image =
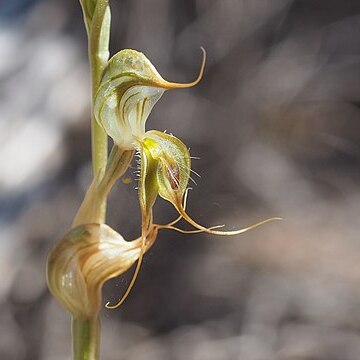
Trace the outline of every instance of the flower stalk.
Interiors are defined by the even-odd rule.
[[[100,320],[98,316],[93,318],[88,319],[84,319],[72,318],[72,328],[73,350],[73,360],[92,360],[99,359],[100,347]]]
[[[107,159],[107,135],[103,128],[95,121],[94,110],[94,101],[102,76],[105,67],[106,67],[109,57],[109,46],[111,19],[111,14],[108,0],[80,0],[83,11],[84,19],[88,37],[88,53],[91,71],[92,97],[91,108],[92,122],[91,120],[92,138],[92,158],[94,178],[98,175],[106,165]],[[103,204],[103,220],[105,220],[105,204]]]

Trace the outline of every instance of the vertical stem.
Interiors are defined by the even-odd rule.
[[[72,328],[73,350],[73,360],[99,360],[100,336],[100,321],[98,316],[91,319],[80,319],[72,318]]]
[[[107,135],[100,125],[96,121],[93,110],[95,98],[105,68],[109,57],[109,45],[111,14],[107,0],[97,0],[95,4],[95,9],[90,9],[89,2],[85,0],[80,0],[81,5],[83,10],[85,23],[88,35],[88,51],[91,70],[92,93],[91,112],[91,138],[92,144],[93,182],[99,181],[106,167],[108,154],[107,145]],[[98,314],[94,314],[94,317],[90,319],[72,319],[73,360],[99,360],[100,335],[100,320]],[[87,196],[91,199],[94,195],[97,201],[98,210],[90,211],[90,215],[82,214],[82,210],[86,205],[82,205],[73,223],[91,222],[104,223],[106,215],[106,204],[107,198],[105,194],[103,197],[98,198],[98,194],[89,189],[88,193],[84,201],[88,201]]]
[[[91,123],[92,149],[92,155],[93,171],[94,177],[98,177],[101,172],[106,166],[108,153],[107,144],[107,135],[102,127],[98,123],[95,118],[93,108],[96,94],[105,68],[109,57],[109,44],[111,17],[110,9],[108,4],[108,0],[98,0],[92,19],[88,35],[89,37],[89,59],[91,68],[92,88],[92,95],[91,114],[92,118]],[[105,222],[106,210],[106,200],[101,205],[101,218],[102,222]]]

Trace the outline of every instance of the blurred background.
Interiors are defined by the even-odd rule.
[[[149,129],[168,130],[184,141],[198,159],[192,165],[201,176],[189,197],[189,213],[203,225],[226,224],[228,229],[246,226],[268,217],[282,216],[286,221],[270,223],[243,235],[229,238],[200,234],[185,236],[164,230],[146,257],[135,287],[123,307],[116,311],[102,310],[102,360],[153,360],[360,360],[360,110],[360,2],[356,0],[193,0],[181,1],[159,0],[112,0],[112,53],[127,47],[143,51],[167,80],[189,81],[195,78],[201,62],[200,46],[206,47],[208,58],[204,78],[196,88],[168,92],[156,106],[147,124]],[[48,251],[69,228],[91,178],[89,103],[90,88],[86,38],[80,6],[76,0],[0,0],[0,358],[6,360],[70,360],[70,316],[49,296],[45,281],[45,264]],[[108,222],[128,240],[139,237],[139,214],[135,179],[128,185],[119,183],[110,196]],[[104,290],[104,301],[116,301],[125,289],[132,275],[131,271],[124,276],[107,283]],[[156,221],[164,223],[176,215],[162,200],[156,204]],[[136,179],[131,168],[128,175]]]

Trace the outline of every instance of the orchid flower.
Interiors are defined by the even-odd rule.
[[[147,251],[155,241],[158,229],[153,226],[146,235],[144,249],[142,249],[142,238],[131,241],[125,241],[121,235],[105,224],[85,224],[71,229],[52,250],[48,259],[47,276],[50,291],[75,318],[90,318],[97,315],[101,305],[101,288],[106,281],[123,273],[131,267],[137,260],[141,251]]]
[[[203,59],[199,74],[195,81],[188,83],[175,83],[164,80],[151,63],[142,53],[134,50],[125,49],[114,55],[109,61],[105,69],[95,100],[94,108],[95,118],[118,147],[128,150],[136,148],[138,141],[142,139],[145,133],[145,127],[146,121],[153,107],[161,97],[166,90],[180,88],[186,88],[194,86],[199,83],[202,77],[204,69],[206,56],[203,48]]]

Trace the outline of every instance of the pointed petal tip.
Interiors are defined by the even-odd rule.
[[[244,233],[248,231],[256,228],[269,222],[276,220],[283,220],[282,218],[278,217],[269,218],[259,222],[251,225],[245,228],[240,229],[231,231],[223,231],[215,230],[213,229],[217,227],[211,227],[207,228],[198,223],[190,217],[182,206],[177,206],[177,210],[182,217],[186,221],[197,229],[201,230],[204,232],[215,235],[225,236],[229,236],[238,235]]]
[[[187,88],[195,86],[201,81],[203,76],[206,62],[206,52],[204,48],[200,47],[203,56],[202,58],[202,62],[199,73],[197,77],[194,81],[187,83],[183,83],[169,82],[165,80],[163,84],[164,88],[168,89],[172,89]]]

